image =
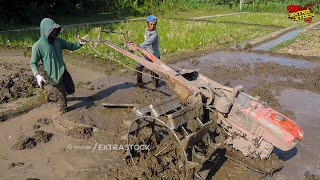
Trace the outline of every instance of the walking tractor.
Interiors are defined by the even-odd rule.
[[[214,173],[215,166],[221,161],[221,157],[226,157],[248,168],[264,175],[270,175],[282,168],[282,163],[273,152],[275,148],[285,151],[292,150],[303,138],[303,130],[289,118],[269,107],[266,103],[243,92],[243,86],[239,85],[233,88],[222,85],[202,75],[195,70],[187,70],[179,68],[172,68],[133,42],[124,43],[131,51],[120,47],[107,40],[100,40],[100,36],[94,43],[103,43],[111,48],[143,65],[158,75],[172,91],[172,96],[152,103],[147,107],[143,106],[133,108],[137,118],[128,124],[128,132],[125,138],[128,144],[150,145],[150,150],[133,150],[125,153],[133,167],[140,168],[140,173],[147,178],[164,178],[168,175],[181,179],[205,179]],[[132,50],[137,51],[144,56],[135,55]],[[147,57],[152,61],[147,61],[143,56]]]

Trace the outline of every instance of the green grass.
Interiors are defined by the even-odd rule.
[[[92,22],[96,22],[107,21],[117,19],[127,19],[134,18],[134,16],[125,16],[119,17],[115,16],[110,13],[94,13],[88,14],[84,13],[82,14],[70,15],[58,16],[54,18],[55,21],[61,24],[67,25],[70,24],[74,24]]]
[[[192,49],[201,49],[209,46],[219,48],[241,42],[251,38],[263,35],[271,31],[270,29],[236,24],[211,23],[209,22],[196,22],[177,20],[170,20],[161,18],[159,21],[157,28],[158,34],[159,32],[160,50],[162,55],[166,55]],[[116,24],[99,26],[80,26],[76,28],[72,27],[64,28],[60,35],[63,38],[70,41],[77,41],[76,35],[83,36],[87,34],[93,39],[97,38],[98,34],[101,30],[127,31],[131,41],[139,43],[143,43],[143,36],[145,28],[145,22],[137,21],[133,22],[121,23]],[[14,32],[8,33],[0,33],[0,45],[7,46],[27,46],[29,47],[38,40],[39,32],[34,30],[28,32],[24,31],[19,33]],[[122,35],[116,34],[102,34],[101,39],[107,39],[119,45],[125,41]],[[105,53],[117,59],[123,57],[104,45],[98,45],[97,49],[103,53]],[[88,56],[96,54],[88,44],[76,52]],[[127,60],[123,60],[129,63],[134,63],[134,62]]]
[[[262,12],[281,13],[288,13],[287,6],[292,4],[299,5],[303,6],[312,2],[316,5],[313,8],[314,12],[319,13],[319,6],[317,6],[318,3],[313,0],[301,1],[300,2],[295,0],[286,0],[282,1],[283,3],[274,2],[266,1],[258,1],[256,0],[255,3],[252,3],[252,0],[250,4],[243,4],[243,11],[256,12]]]
[[[151,13],[161,18],[189,18],[201,16],[205,16],[218,14],[222,14],[236,12],[236,9],[229,9],[229,7],[225,5],[216,5],[204,3],[195,3],[195,8],[188,4],[188,7],[181,9],[172,10],[164,9],[159,9],[153,13]],[[141,14],[124,15],[116,14],[111,12],[99,13],[92,11],[88,13],[78,13],[67,15],[59,15],[53,18],[57,23],[63,25],[67,25],[83,23],[89,23],[106,21],[122,19],[141,18],[148,16]],[[20,24],[2,24],[1,25],[0,30],[11,29],[37,28],[40,22],[32,25]]]
[[[186,11],[172,11],[156,13],[154,14],[156,15],[163,18],[190,18],[204,16],[214,15],[221,14],[235,13],[238,11],[235,9],[229,9],[229,7],[225,5],[210,5],[212,6],[207,6],[200,9],[193,9]]]
[[[204,4],[204,5],[197,8],[192,9],[188,9],[176,11],[172,11],[164,10],[152,13],[155,15],[159,17],[160,18],[188,18],[204,16],[220,14],[233,13],[237,12],[237,10],[235,9],[229,9],[229,7],[225,5],[212,5]],[[61,24],[73,24],[91,22],[98,22],[119,19],[141,18],[146,17],[146,16],[139,15],[137,16],[128,16],[116,17],[112,16],[108,13],[104,14],[105,13],[101,13],[99,14],[86,15],[70,16],[65,16],[57,17],[56,20],[57,22],[61,22]]]
[[[193,49],[201,49],[210,46],[217,48],[223,47],[244,41],[248,39],[268,33],[270,31],[265,28],[250,27],[242,25],[214,23],[200,22],[181,21],[161,19],[158,24],[157,29],[159,36],[160,50],[162,55],[166,55]],[[100,29],[112,29],[116,31],[123,31],[127,30],[131,41],[139,43],[143,43],[143,35],[145,28],[145,22],[129,22],[127,23],[121,23],[117,25],[91,28],[82,28],[79,32],[79,29],[75,29],[65,30],[69,34],[63,36],[70,40],[74,40],[75,33],[76,34],[84,35],[88,33],[91,38],[96,38]],[[101,52],[109,55],[118,59],[123,57],[104,45],[100,45],[96,48]],[[115,34],[110,35],[104,35],[100,37],[103,39],[108,39],[117,44],[121,44],[124,40],[123,36]],[[97,54],[87,45],[78,52],[85,55]],[[126,63],[135,63],[131,60],[125,59]]]
[[[228,16],[213,18],[209,19],[214,21],[221,22],[237,22],[253,24],[266,25],[270,25],[286,27],[291,26],[296,24],[300,26],[308,25],[309,23],[304,22],[303,20],[299,21],[294,21],[288,18],[289,13],[287,14],[264,13],[263,13],[251,13],[247,14],[244,14],[232,16]],[[319,18],[316,14],[312,22],[318,21],[320,17]]]
[[[291,4],[292,3],[277,3],[273,2],[273,3],[265,1],[260,1],[260,3],[255,2],[257,3],[244,4],[243,7],[243,11],[256,12],[264,12],[281,13],[286,13],[287,11],[287,6]]]

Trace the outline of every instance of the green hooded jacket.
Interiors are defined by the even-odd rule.
[[[51,84],[55,85],[59,84],[62,80],[62,76],[66,69],[66,66],[63,59],[62,54],[62,50],[65,49],[73,51],[78,49],[82,46],[78,43],[72,43],[58,37],[54,40],[52,44],[49,44],[48,40],[48,36],[49,36],[53,29],[58,28],[60,31],[61,27],[52,20],[48,18],[44,18],[40,24],[40,30],[41,36],[37,42],[32,46],[32,52],[30,65],[34,76],[39,75],[38,64],[39,60],[41,60],[43,65],[44,70],[46,74],[46,78]]]

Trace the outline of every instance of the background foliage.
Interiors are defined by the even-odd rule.
[[[38,24],[41,19],[45,17],[57,18],[63,16],[77,16],[95,14],[104,14],[106,18],[112,19],[117,18],[122,18],[128,16],[142,16],[153,13],[160,12],[184,11],[192,9],[200,9],[209,8],[213,5],[227,5],[231,9],[239,10],[239,0],[0,0],[0,23],[4,25],[25,24]],[[299,4],[304,5],[311,2],[315,3],[315,10],[317,14],[319,11],[320,0],[260,0],[245,0],[241,11],[269,12],[286,13],[286,6],[290,4]]]

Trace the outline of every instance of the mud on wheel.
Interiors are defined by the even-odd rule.
[[[147,147],[147,150],[132,149],[128,152],[129,156],[129,160],[135,170],[135,176],[139,176],[143,178],[152,179],[156,178],[157,179],[186,179],[185,163],[186,165],[186,156],[184,152],[179,145],[178,138],[174,132],[169,128],[159,119],[149,116],[144,116],[136,119],[131,123],[128,133],[127,139],[127,143],[129,146],[136,145]]]
[[[244,156],[241,152],[236,150],[237,149],[232,148],[232,145],[225,144],[224,142],[227,137],[227,133],[224,133],[223,128],[219,125],[217,125],[215,132],[219,135],[215,137],[216,140],[222,144],[221,148],[225,148],[226,152],[223,156],[227,157],[229,160],[233,161],[239,165],[248,169],[256,172],[262,174],[262,177],[271,176],[276,172],[281,170],[283,166],[283,162],[277,155],[273,153],[266,159],[262,159],[259,157],[252,157],[248,156],[248,157]]]

